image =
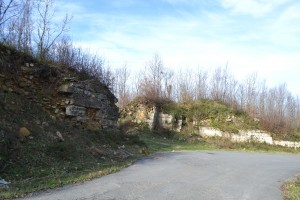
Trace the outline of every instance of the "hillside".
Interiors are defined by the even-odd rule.
[[[212,100],[206,99],[181,103],[176,103],[168,100],[157,102],[150,101],[143,97],[139,97],[126,107],[122,109],[121,116],[122,121],[129,121],[139,123],[145,123],[152,130],[163,132],[172,132],[181,137],[186,138],[190,137],[194,140],[198,140],[199,138],[216,137],[222,137],[234,142],[253,142],[264,143],[272,145],[298,148],[300,146],[298,133],[294,133],[293,138],[284,139],[284,133],[274,133],[264,129],[263,124],[259,118],[254,118],[250,116],[242,110],[235,109],[229,105]]]
[[[105,84],[91,76],[85,71],[80,71],[50,62],[42,62],[26,54],[4,45],[0,45],[0,178],[10,182],[8,186],[0,186],[0,199],[9,199],[22,196],[32,192],[87,180],[117,171],[122,168],[127,166],[142,156],[161,151],[216,149],[231,149],[298,152],[298,149],[288,149],[284,147],[272,147],[267,143],[259,144],[251,142],[234,143],[227,138],[207,138],[200,134],[203,127],[210,127],[217,130],[237,134],[242,130],[257,130],[262,128],[260,120],[249,116],[244,112],[233,108],[217,101],[209,100],[202,100],[186,103],[177,103],[170,101],[163,101],[158,104],[142,99],[137,98],[127,106],[122,109],[120,113],[116,105],[117,100]]]
[[[130,120],[138,122],[147,122],[148,119],[155,117],[152,115],[158,115],[154,127],[158,129],[163,128],[175,130],[180,123],[180,128],[176,131],[185,133],[190,132],[194,132],[195,128],[208,126],[222,131],[229,132],[238,133],[239,130],[250,130],[261,129],[260,119],[252,118],[244,111],[235,109],[227,105],[214,100],[204,99],[198,101],[194,101],[182,103],[178,103],[170,101],[164,101],[157,103],[151,103],[151,101],[144,100],[144,98],[136,98],[133,102],[123,109],[121,111],[121,117],[124,120]],[[153,113],[157,111],[157,114]]]
[[[68,68],[51,63],[39,62],[30,56],[0,44],[0,169],[0,178],[11,182],[8,192],[5,188],[0,187],[0,199],[6,198],[32,191],[55,187],[76,181],[80,181],[103,175],[117,170],[121,167],[127,165],[139,155],[139,151],[144,145],[137,136],[127,136],[121,133],[117,127],[118,109],[115,105],[116,99],[106,86],[96,80],[91,79],[87,74],[82,74]]]

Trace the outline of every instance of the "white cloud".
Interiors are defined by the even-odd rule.
[[[195,68],[199,66],[208,69],[223,66],[228,62],[234,74],[242,80],[248,73],[257,72],[261,78],[266,78],[272,86],[286,81],[294,91],[299,91],[296,84],[298,79],[290,80],[291,75],[300,74],[299,44],[297,39],[300,34],[300,16],[299,12],[300,6],[293,5],[287,8],[287,6],[278,7],[289,0],[220,0],[226,10],[221,11],[212,9],[203,10],[199,12],[182,13],[178,16],[165,14],[154,18],[147,16],[141,16],[137,17],[125,12],[114,16],[109,12],[90,12],[81,10],[75,6],[74,10],[79,14],[75,22],[83,23],[85,27],[76,37],[81,41],[81,45],[95,51],[104,56],[112,67],[121,67],[126,61],[128,67],[135,71],[144,66],[146,61],[150,59],[154,53],[158,52],[163,58],[165,65],[174,69],[181,67],[190,67]],[[250,21],[244,21],[240,14],[245,14],[257,17],[266,16],[260,20],[246,19]],[[180,11],[181,7],[175,5],[187,2],[182,0],[162,0],[171,3]],[[297,48],[296,52],[290,53],[292,48]],[[273,13],[276,9],[281,11],[275,14]],[[279,48],[285,46],[289,51]],[[228,16],[228,11],[233,14]],[[270,13],[274,14],[270,19]]]
[[[264,16],[272,11],[277,7],[291,0],[271,0],[273,1],[267,0],[221,0],[221,3],[223,7],[227,9],[231,9],[233,14],[248,14],[253,16],[258,17]]]
[[[71,15],[76,14],[83,13],[84,11],[83,7],[80,4],[76,3],[66,2],[62,0],[59,0],[55,2],[55,9],[58,13],[62,13],[62,15],[65,15],[67,13]]]
[[[161,1],[166,2],[173,5],[186,4],[190,4],[191,5],[192,4],[199,3],[199,0],[188,0],[190,1],[182,0],[163,0]]]
[[[300,4],[295,4],[283,10],[280,14],[279,13],[278,19],[275,20],[273,24],[270,25],[269,33],[270,39],[273,43],[281,46],[289,48],[295,51],[296,50],[300,50],[299,44],[300,40],[299,38],[300,32]]]

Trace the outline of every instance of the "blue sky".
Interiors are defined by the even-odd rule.
[[[113,68],[121,67],[125,62],[132,72],[144,67],[146,62],[156,53],[160,54],[166,67],[173,69],[186,68],[194,69],[199,68],[207,70],[226,65],[227,61],[230,69],[238,79],[242,80],[248,74],[256,72],[261,79],[266,79],[270,87],[286,82],[293,93],[300,96],[299,78],[300,70],[300,1],[294,0],[170,0],[91,0],[87,1],[79,0],[57,0],[59,12],[67,12],[74,16],[71,25],[70,34],[75,41],[82,46],[98,52],[106,59]]]

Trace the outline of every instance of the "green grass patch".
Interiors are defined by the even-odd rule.
[[[283,186],[283,191],[285,199],[286,200],[300,200],[300,176],[299,176],[294,180],[293,180],[286,182]]]
[[[64,142],[56,142],[45,144],[40,144],[33,141],[24,141],[20,156],[19,158],[10,161],[14,162],[2,170],[1,177],[11,182],[8,188],[0,188],[0,199],[10,199],[23,196],[28,193],[39,191],[45,189],[54,188],[68,184],[80,182],[112,173],[130,165],[131,163],[142,155],[139,151],[145,146],[141,141],[137,140],[135,136],[124,136],[114,133],[84,132],[80,135],[76,135]],[[114,141],[114,134],[120,137]]]
[[[129,166],[133,161],[143,155],[139,152],[145,145],[141,145],[141,141],[137,140],[136,137],[120,136],[120,138],[113,142],[112,135],[115,133],[102,133],[97,132],[93,133],[82,133],[64,142],[56,142],[45,144],[39,144],[34,141],[24,141],[22,150],[19,158],[10,161],[14,162],[1,171],[1,177],[11,182],[8,188],[0,188],[0,199],[10,199],[23,196],[28,193],[39,191],[45,189],[53,188],[69,184],[83,181],[109,174],[118,171],[123,168]]]
[[[208,138],[203,138],[197,134],[179,133],[170,131],[160,132],[155,131],[143,130],[141,136],[140,134],[140,139],[147,145],[149,153],[163,152],[176,151],[183,151],[206,150],[214,150],[237,151],[262,152],[273,153],[283,153],[300,154],[300,149],[289,148],[281,146],[277,146],[271,145],[265,143],[249,142],[243,142],[239,143],[233,142],[227,138],[216,137]]]
[[[140,151],[146,145],[135,135],[127,135],[120,131],[116,130],[104,130],[92,131],[75,126],[66,120],[64,121],[54,119],[44,110],[39,106],[26,99],[26,97],[14,93],[4,92],[0,91],[0,115],[5,117],[0,117],[0,177],[12,183],[5,187],[0,188],[0,199],[11,199],[23,196],[29,193],[73,183],[79,182],[115,172],[129,165],[136,159],[143,155]],[[25,127],[29,129],[31,134],[28,138],[22,138],[18,136],[19,127]],[[60,141],[56,134],[59,130],[65,141]]]
[[[59,165],[55,166],[51,165],[50,167],[44,168],[35,168],[32,176],[25,179],[15,180],[11,180],[12,182],[8,188],[4,188],[0,189],[0,199],[10,199],[18,197],[23,197],[25,194],[43,190],[48,189],[59,187],[67,184],[71,184],[88,180],[106,175],[112,173],[114,173],[125,167],[129,166],[132,163],[128,160],[124,162],[119,161],[111,162],[113,161],[105,162],[96,160],[88,163],[58,163]]]
[[[106,131],[102,130],[96,131],[91,131],[75,127],[66,121],[53,120],[49,115],[38,106],[26,101],[22,96],[8,93],[0,93],[0,104],[4,109],[0,109],[0,116],[7,115],[11,117],[4,119],[0,119],[0,141],[3,149],[0,153],[0,177],[11,182],[8,188],[0,188],[0,199],[12,199],[16,197],[21,197],[29,193],[73,183],[79,182],[115,172],[129,165],[137,159],[143,156],[158,152],[204,150],[223,150],[246,151],[280,152],[299,153],[299,151],[294,149],[282,147],[278,147],[265,144],[253,143],[233,143],[227,139],[219,138],[211,138],[205,139],[196,134],[191,134],[187,132],[179,133],[167,130],[151,131],[143,124],[139,125],[132,123],[125,123],[120,127],[122,131]],[[21,139],[15,137],[15,134],[21,126],[28,127],[32,134],[30,138]],[[58,130],[64,138],[64,141],[59,141],[55,134]],[[196,113],[197,109],[195,110],[190,113]],[[183,112],[185,108],[177,112]]]
[[[210,126],[224,131],[236,133],[240,130],[256,129],[260,129],[260,123],[248,117],[246,113],[240,110],[234,109],[227,105],[219,103],[219,102],[207,99],[201,99],[203,100],[182,103],[168,102],[160,105],[162,112],[170,114],[174,117],[174,123],[178,119],[185,118],[187,124],[194,122],[201,123],[198,125]]]

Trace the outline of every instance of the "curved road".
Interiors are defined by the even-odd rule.
[[[159,154],[140,160],[133,165],[117,173],[113,174],[91,181],[44,192],[25,199],[30,200],[114,200],[112,199],[121,200],[149,199],[154,200],[167,199],[174,200],[178,199],[217,200],[276,200],[282,199],[280,187],[287,179],[291,178],[300,171],[300,156],[288,155],[280,155],[249,153],[200,151],[198,152],[178,152]]]

